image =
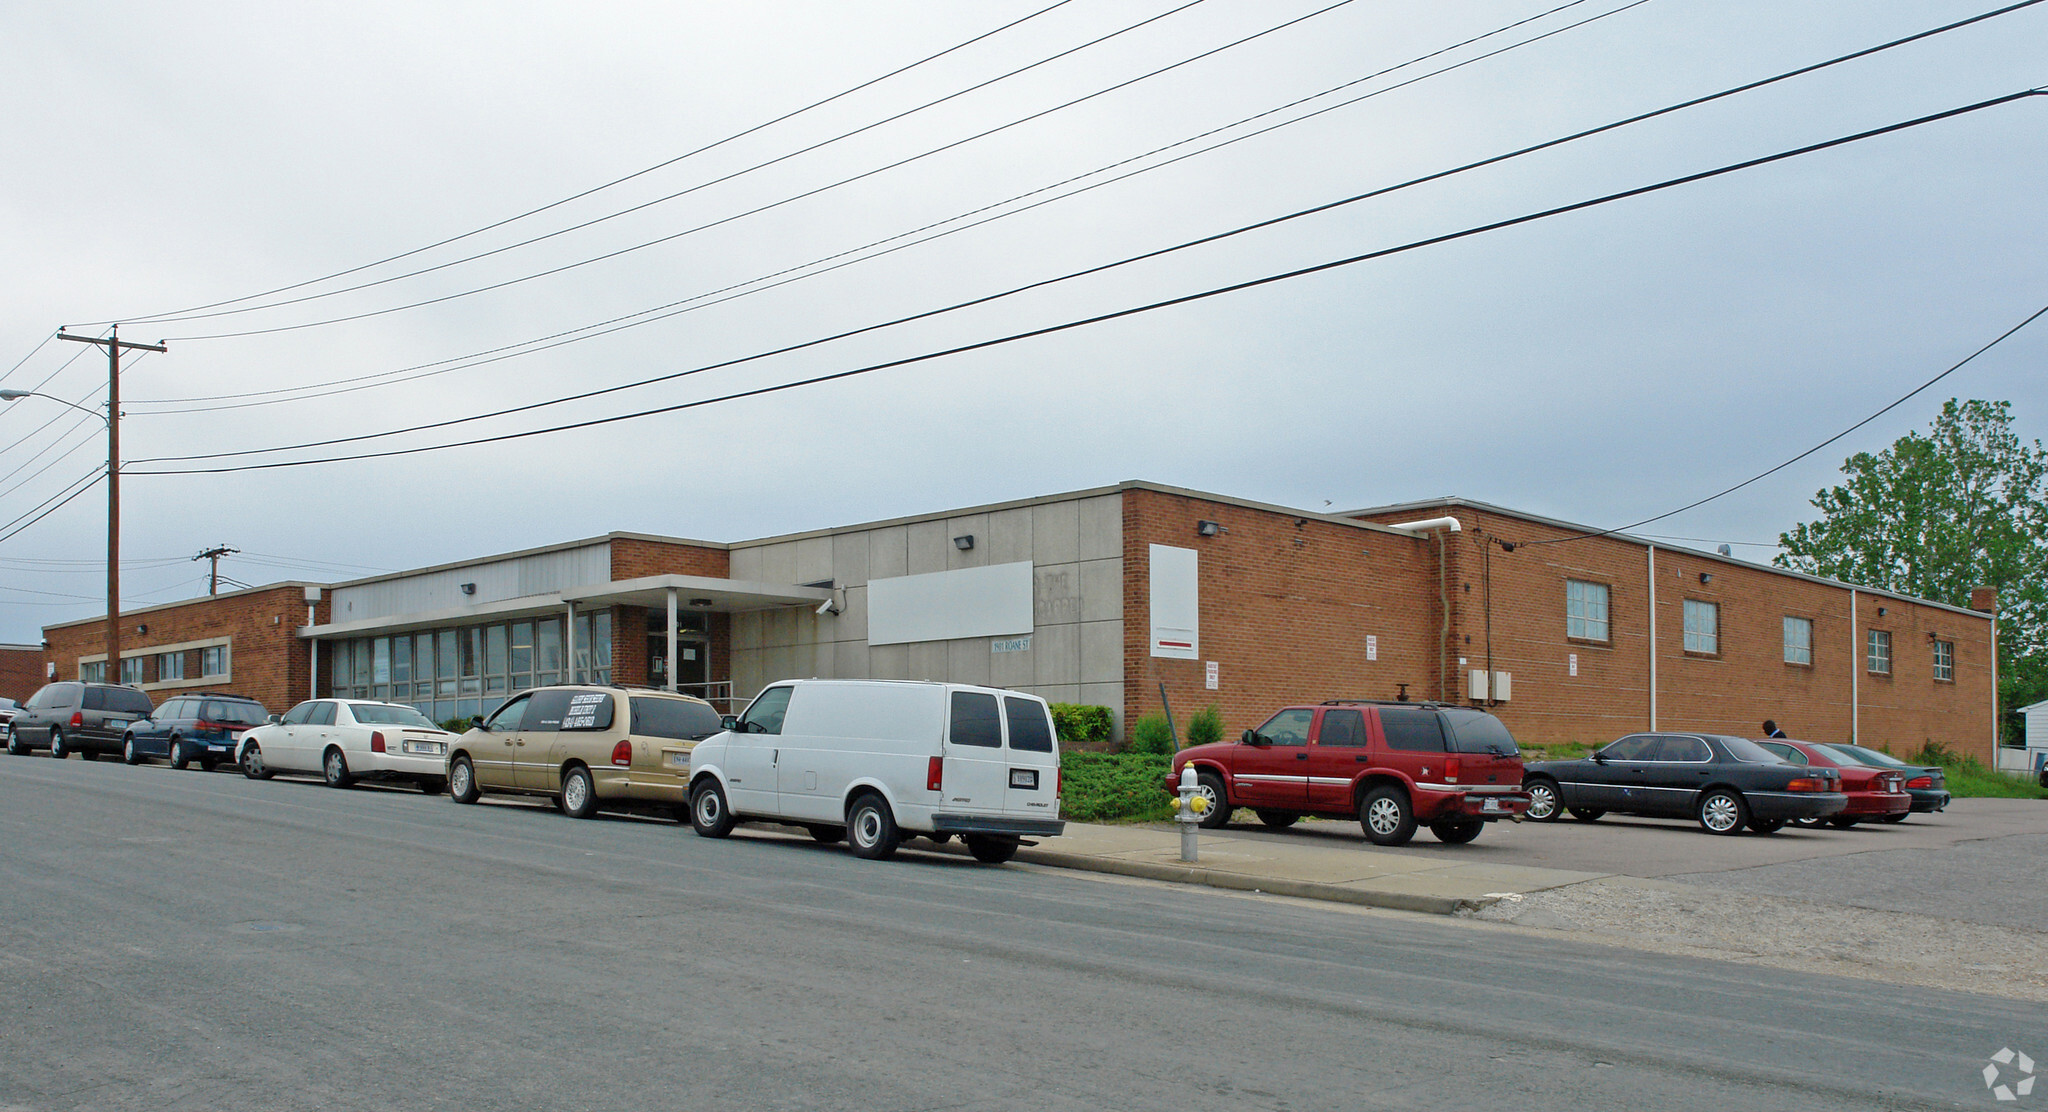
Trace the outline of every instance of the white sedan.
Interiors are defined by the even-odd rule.
[[[319,774],[330,787],[347,787],[358,779],[412,782],[427,794],[438,794],[446,789],[446,757],[452,736],[411,706],[364,700],[322,699],[301,702],[288,713],[244,734],[235,755],[246,777],[264,780],[277,773]]]

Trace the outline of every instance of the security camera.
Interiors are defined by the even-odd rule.
[[[835,615],[840,612],[840,608],[835,599],[829,598],[817,606],[816,613],[821,616],[828,615]]]

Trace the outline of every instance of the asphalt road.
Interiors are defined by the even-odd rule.
[[[579,822],[524,803],[459,807],[441,797],[109,764],[0,756],[0,1112],[94,1109],[1166,1109],[1655,1108],[1830,1109],[1996,1107],[1980,1076],[1985,1057],[2006,1044],[2048,1060],[2038,1005],[1553,941],[1456,921],[1294,903],[908,852],[884,864],[771,833],[708,842],[671,823],[615,819]]]

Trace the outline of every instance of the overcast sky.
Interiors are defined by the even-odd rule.
[[[1244,0],[1069,0],[877,2],[565,4],[0,2],[0,388],[41,390],[90,408],[107,398],[101,350],[50,339],[59,325],[170,345],[123,368],[124,606],[203,595],[202,548],[238,547],[221,570],[242,583],[339,580],[625,530],[730,541],[1142,479],[1321,511],[1455,494],[1599,526],[1628,525],[1737,482],[1852,424],[2048,304],[2048,97],[2037,97],[1797,159],[1178,307],[813,386],[550,435],[385,458],[216,474],[149,473],[413,448],[690,402],[969,344],[1443,235],[2048,84],[2048,5],[1539,154],[913,324],[596,398],[349,446],[175,463],[148,460],[293,445],[459,418],[750,356],[1086,269],[1340,199],[1837,56],[1990,9],[1991,3],[1715,0],[1472,0]],[[1641,530],[1760,560],[1852,453],[1925,426],[1947,396],[2011,399],[2022,435],[2044,436],[2046,320],[1853,437],[1742,493]],[[104,485],[0,539],[0,641],[35,642],[43,625],[104,613]],[[0,523],[31,516],[105,463],[100,421],[31,397],[0,408]],[[437,248],[432,245],[665,163],[630,180]],[[989,37],[780,122],[779,118],[985,34]]]

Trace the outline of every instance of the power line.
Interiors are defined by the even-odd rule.
[[[1325,7],[1213,49],[1008,122],[889,163],[746,210],[665,235],[577,261],[474,288],[394,306],[301,323],[224,333],[169,337],[167,341],[218,340],[273,334],[372,318],[448,302],[552,276],[670,242],[803,200],[922,160],[1055,113],[1203,59],[1347,5],[1356,0],[1337,0]],[[1190,0],[1189,7],[1204,0]]]
[[[479,235],[584,198],[663,169],[814,110],[987,39],[1064,6],[1072,0],[1058,1],[975,37],[784,114],[653,165],[571,195],[481,227],[369,263],[294,284],[231,299],[143,317],[123,319],[138,322],[165,319],[286,292],[364,271]]]
[[[598,224],[666,202],[800,156],[926,110],[1149,25],[1207,1],[1187,0],[1174,8],[998,76],[802,148],[637,205],[515,243],[410,272],[318,294],[237,309],[146,318],[151,323],[167,323],[233,315],[292,305],[365,289],[429,273],[526,246]],[[432,304],[450,298],[441,298],[381,311],[292,326],[296,328],[313,327]],[[579,266],[609,258],[702,230],[697,228],[572,265]],[[270,329],[191,338],[229,338],[285,330]],[[450,296],[467,296],[514,283],[502,283]],[[560,268],[516,280],[524,281],[558,272]],[[811,195],[807,193],[775,203],[782,204]],[[842,181],[823,188],[830,189],[849,183]],[[728,220],[754,215],[748,211]],[[1336,7],[1353,1],[1339,0]],[[893,168],[889,166],[870,174]]]
[[[1808,449],[1768,469],[1718,492],[1664,513],[1624,526],[1564,538],[1519,542],[1517,547],[1567,543],[1625,532],[1691,510],[1751,485],[1812,455],[1867,425],[1938,383],[2048,313],[2048,304],[2044,306],[1950,367],[1870,415]],[[2030,95],[2048,95],[2048,90],[2034,90]]]
[[[1573,30],[1649,2],[1639,0],[1320,109],[1061,194],[857,258],[846,258],[1062,187],[1299,106],[1511,30],[1586,2],[1573,1],[1327,89],[1116,162],[879,240],[665,304],[508,345],[385,372],[269,390],[181,399],[152,399],[132,404],[163,405],[256,398],[269,399],[233,405],[157,410],[158,414],[205,412],[294,402],[414,381],[520,357],[654,323],[862,263],[1066,199],[1250,139]],[[271,397],[288,393],[300,395],[289,398]]]
[[[104,469],[96,469],[84,477],[83,483],[60,497],[55,496],[0,527],[0,544],[10,540],[75,498],[91,489],[106,477]]]
[[[525,431],[406,448],[314,459],[203,468],[186,468],[136,472],[151,475],[212,474],[390,457],[527,438],[679,411],[844,379],[1049,335],[1276,283],[1574,212],[1805,155],[2033,97],[2048,95],[2048,90],[2026,90],[1897,123],[1602,196],[1370,252],[1107,313],[899,359],[719,396]],[[268,450],[319,446],[310,444]]]

